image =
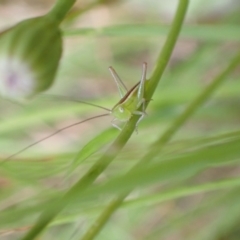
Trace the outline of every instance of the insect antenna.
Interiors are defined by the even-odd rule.
[[[21,153],[34,146],[49,138],[50,138],[55,135],[65,130],[75,126],[94,119],[106,116],[109,116],[108,112],[107,114],[103,114],[92,117],[86,119],[72,124],[62,128],[43,138],[29,145],[15,153],[9,156],[2,161],[0,162],[2,163],[6,161],[11,159]]]
[[[63,96],[51,94],[42,94],[41,97],[47,98],[51,98],[59,100],[68,101],[72,102],[81,103],[91,106],[101,109],[105,110],[109,112],[112,110],[101,106],[99,106],[99,105],[87,102],[73,98],[67,97],[68,96]]]

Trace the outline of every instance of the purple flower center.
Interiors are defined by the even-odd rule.
[[[10,72],[8,76],[7,75],[6,84],[8,88],[13,88],[17,87],[17,74],[14,72]]]
[[[7,98],[14,99],[19,99],[19,100],[28,98],[30,96],[34,93],[36,85],[36,80],[34,76],[32,71],[26,63],[18,59],[14,58],[13,58],[4,57],[0,58],[0,94],[5,97]]]

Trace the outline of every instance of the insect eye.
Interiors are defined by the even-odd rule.
[[[124,110],[123,107],[119,107],[119,110],[121,113],[125,111]]]

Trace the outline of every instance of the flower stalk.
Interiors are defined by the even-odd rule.
[[[60,24],[65,18],[67,14],[74,4],[75,4],[76,0],[58,0],[51,10],[49,12],[47,15],[48,16],[51,18],[52,18]]]

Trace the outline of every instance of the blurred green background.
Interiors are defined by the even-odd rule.
[[[227,179],[238,178],[240,172],[239,161],[239,152],[236,146],[236,155],[230,159],[228,144],[231,139],[237,145],[240,114],[240,89],[239,74],[239,66],[215,92],[212,96],[177,133],[172,140],[164,149],[162,154],[167,158],[174,159],[180,154],[195,153],[196,161],[198,156],[197,151],[202,151],[203,158],[211,158],[207,151],[212,146],[218,146],[222,158],[226,150],[226,162],[191,170],[183,177],[177,180],[160,181],[132,193],[128,201],[113,217],[96,239],[126,239],[206,240],[240,240],[240,201],[239,187],[231,185],[219,190],[213,187],[212,191],[203,190],[184,197],[171,197],[166,202],[158,195],[179,188],[194,187]],[[64,37],[64,52],[55,83],[45,94],[56,94],[86,101],[110,108],[119,100],[118,91],[108,69],[112,65],[129,88],[140,80],[142,62],[148,62],[148,77],[152,72],[156,59],[168,32],[178,1],[174,0],[164,1],[124,0],[106,1],[78,1],[62,26]],[[205,0],[191,0],[184,26],[167,69],[147,110],[148,116],[139,124],[139,134],[134,134],[122,153],[100,178],[99,182],[108,180],[127,171],[149,148],[150,144],[177,118],[186,107],[227,65],[239,50],[240,28],[240,2],[236,0],[209,1]],[[83,174],[119,132],[111,126],[111,116],[90,121],[60,133],[16,156],[0,167],[0,240],[19,239],[24,232],[31,227],[46,202],[59,191],[65,189]],[[102,113],[102,111],[86,105],[39,96],[25,105],[20,105],[1,99],[0,104],[0,156],[2,160],[34,142],[68,125]],[[39,239],[77,239],[106,205],[108,200],[100,198],[97,202],[91,201],[80,206],[71,206],[58,217],[51,228]],[[1,0],[0,5],[0,27],[3,29],[26,18],[44,14],[55,1],[39,1]],[[89,150],[82,156],[67,182],[64,180],[79,150],[86,144],[95,138],[97,143],[88,145]],[[216,151],[213,158],[219,159]],[[228,139],[225,134],[231,134]],[[102,133],[100,138],[95,137]]]

